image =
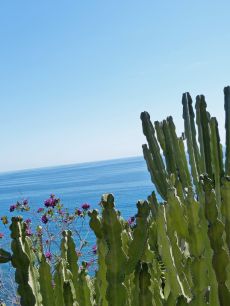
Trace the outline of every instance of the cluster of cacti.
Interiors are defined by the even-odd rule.
[[[101,201],[102,209],[102,214],[101,218],[96,210],[89,212],[91,218],[90,225],[94,232],[97,238],[98,256],[98,267],[95,276],[91,277],[87,274],[86,266],[85,265],[80,269],[77,264],[78,258],[75,245],[71,231],[64,231],[60,247],[60,257],[54,267],[54,273],[51,273],[51,267],[44,255],[41,251],[34,252],[31,239],[26,234],[26,226],[21,217],[13,217],[11,226],[12,254],[0,249],[0,262],[3,263],[10,261],[15,269],[15,280],[18,285],[18,293],[21,298],[21,306],[40,305],[48,306],[52,305],[63,306],[77,305],[81,306],[130,305],[151,305],[153,298],[148,288],[151,279],[150,270],[148,266],[148,259],[143,260],[145,256],[150,225],[150,204],[146,201],[137,203],[138,210],[135,227],[132,229],[126,221],[121,218],[119,212],[115,210],[113,196],[110,194],[103,196]]]
[[[153,182],[163,202],[158,203],[154,194],[148,198],[154,208],[149,245],[165,268],[163,297],[167,305],[195,305],[228,306],[230,301],[230,176],[230,87],[226,87],[224,91],[225,99],[225,115],[226,140],[225,157],[223,155],[218,128],[217,120],[207,112],[205,99],[203,95],[197,96],[195,105],[196,117],[193,110],[192,99],[188,93],[183,94],[182,102],[183,106],[184,132],[181,137],[177,137],[172,117],[160,122],[151,123],[149,114],[145,112],[141,114],[143,130],[149,145],[143,145],[144,156]],[[186,154],[185,145],[187,146],[188,159]]]
[[[94,232],[97,240],[97,250],[98,262],[95,276],[88,276],[85,264],[80,270],[74,240],[70,231],[64,231],[60,247],[60,258],[52,268],[41,251],[34,253],[30,239],[26,234],[26,228],[21,218],[12,218],[11,232],[12,242],[12,254],[0,249],[0,263],[11,261],[15,271],[15,279],[18,285],[18,293],[21,298],[21,305],[94,306],[163,306],[186,305],[201,306],[205,305],[216,306],[227,306],[230,302],[230,147],[230,87],[225,88],[226,134],[225,159],[223,156],[218,129],[217,120],[211,117],[207,111],[204,96],[198,96],[196,103],[196,123],[190,95],[187,93],[183,95],[183,114],[185,129],[182,137],[178,137],[171,116],[162,122],[151,123],[149,114],[145,112],[141,114],[143,130],[149,144],[142,147],[150,174],[159,196],[152,192],[147,201],[138,201],[137,206],[138,211],[131,226],[122,218],[114,206],[114,199],[111,194],[103,195],[101,203],[102,213],[100,214],[95,210],[89,212],[91,228]]]

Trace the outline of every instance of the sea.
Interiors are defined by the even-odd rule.
[[[85,202],[90,204],[92,208],[97,208],[102,195],[106,193],[111,193],[114,195],[117,209],[121,211],[123,217],[127,218],[136,212],[136,204],[139,199],[146,199],[153,189],[153,186],[143,157],[131,157],[126,158],[110,160],[60,166],[10,172],[0,173],[0,210],[1,214],[8,214],[9,209],[9,205],[14,204],[17,200],[28,199],[31,207],[35,210],[43,204],[45,199],[52,193],[61,198],[66,207],[73,208],[80,205]]]
[[[22,213],[15,212],[11,213],[9,207],[19,201],[27,199],[31,210],[22,214],[25,220],[28,217],[32,219],[32,224],[38,222],[36,210],[44,205],[44,200],[48,198],[52,194],[61,199],[61,203],[71,212],[78,208],[84,203],[90,204],[90,209],[96,209],[101,210],[99,203],[103,194],[108,193],[112,193],[115,198],[115,206],[120,212],[122,217],[126,220],[135,215],[137,211],[136,204],[138,200],[145,200],[150,195],[154,188],[143,157],[126,158],[60,166],[10,172],[0,173],[0,217],[6,216],[10,219],[13,215],[17,215]],[[4,286],[0,284],[0,299],[11,301],[16,297],[16,288],[11,280],[14,278],[14,272],[9,264],[0,265],[0,279],[5,279]],[[90,249],[96,242],[94,234],[90,229],[86,219],[83,230],[82,237],[87,240],[88,245],[83,252],[82,260],[89,261],[92,256]],[[0,221],[0,231],[4,236],[0,241],[0,247],[10,251],[10,238],[9,223],[5,227]],[[36,221],[32,218],[36,215]],[[88,273],[93,274],[92,270]]]
[[[9,213],[9,207],[17,201],[27,199],[29,203],[32,212],[36,212],[38,208],[44,206],[44,200],[48,198],[51,193],[60,198],[63,205],[73,212],[76,207],[80,208],[83,203],[89,203],[91,209],[100,209],[100,204],[101,196],[106,193],[111,193],[114,195],[116,208],[120,211],[123,218],[127,220],[137,212],[136,205],[137,201],[147,199],[148,195],[153,191],[154,187],[152,183],[143,157],[126,158],[118,159],[60,166],[10,172],[0,173],[0,216],[8,216],[10,221],[11,216],[19,213]],[[8,229],[0,223],[0,232],[6,233]],[[89,239],[94,241],[94,237],[90,232]],[[1,240],[0,245],[4,245],[4,239]],[[26,212],[24,218],[27,218]]]

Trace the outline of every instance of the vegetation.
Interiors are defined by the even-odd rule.
[[[98,263],[95,275],[90,276],[87,272],[87,264],[83,263],[82,267],[78,267],[78,256],[71,230],[64,230],[60,246],[60,256],[53,267],[41,248],[34,251],[31,237],[28,234],[28,227],[21,217],[13,217],[11,227],[12,253],[0,250],[0,263],[11,262],[15,270],[15,275],[22,306],[42,305],[117,306],[158,306],[162,305],[227,306],[230,300],[230,135],[230,87],[226,87],[224,91],[225,99],[225,123],[226,135],[225,156],[223,153],[218,128],[217,120],[208,113],[204,96],[197,96],[194,114],[191,96],[185,92],[182,99],[183,106],[184,132],[181,138],[177,136],[173,120],[170,116],[162,122],[156,121],[153,125],[147,112],[141,114],[143,130],[149,145],[143,145],[144,156],[153,182],[157,191],[157,195],[153,192],[146,201],[138,201],[137,206],[137,215],[126,222],[115,208],[113,195],[109,194],[103,196],[101,202],[102,214],[95,210],[88,212],[90,219],[89,223],[96,236]]]

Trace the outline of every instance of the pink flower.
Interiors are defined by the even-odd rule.
[[[1,240],[4,236],[4,234],[2,233],[0,233],[0,238]]]
[[[15,210],[17,206],[15,205],[11,205],[10,208],[10,212],[13,212]]]
[[[135,222],[135,217],[130,217],[128,220],[128,224],[131,225]]]
[[[77,208],[76,213],[78,216],[82,216],[82,211],[78,209]]]
[[[24,200],[23,201],[23,205],[28,205],[28,200],[26,199]]]
[[[41,219],[44,224],[46,224],[48,221],[48,219],[46,215],[43,215]]]
[[[52,259],[52,255],[51,252],[47,252],[46,251],[45,256],[48,260],[51,260]]]
[[[87,203],[84,203],[82,206],[83,211],[84,210],[88,210],[90,207],[91,206]]]
[[[38,208],[37,212],[39,213],[43,211],[45,209],[41,208]]]

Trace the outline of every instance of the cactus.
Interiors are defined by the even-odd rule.
[[[70,231],[63,231],[60,247],[60,256],[52,270],[42,250],[35,257],[30,238],[26,236],[25,225],[20,217],[12,218],[11,230],[12,244],[12,254],[0,248],[0,263],[11,262],[15,269],[15,279],[18,285],[18,293],[21,298],[21,305],[56,306],[164,306],[184,305],[197,306],[228,306],[230,298],[230,141],[230,87],[224,88],[225,102],[226,153],[224,158],[220,141],[217,120],[208,113],[204,95],[197,96],[194,113],[191,96],[187,92],[182,96],[184,127],[184,133],[178,138],[172,116],[161,122],[157,121],[153,125],[147,112],[141,114],[143,131],[148,143],[143,146],[143,152],[151,178],[158,194],[152,193],[146,201],[138,201],[135,222],[131,227],[121,216],[120,212],[116,210],[113,194],[103,194],[101,201],[101,214],[96,209],[89,212],[90,226],[96,236],[97,244],[98,262],[96,274],[90,277],[87,272],[87,265],[84,261],[80,270],[74,240]]]
[[[157,190],[164,201],[163,210],[164,219],[162,215],[162,205],[155,200],[149,199],[153,204],[152,212],[155,213],[153,224],[161,217],[161,223],[156,228],[152,226],[151,235],[156,236],[149,239],[150,245],[156,254],[160,254],[167,271],[176,271],[170,275],[165,272],[165,286],[170,288],[169,296],[165,295],[166,305],[176,304],[181,305],[228,305],[230,297],[230,258],[229,254],[230,246],[230,211],[229,207],[230,195],[230,182],[229,178],[230,166],[230,143],[229,139],[230,131],[230,87],[226,87],[224,91],[225,99],[225,114],[226,142],[225,167],[217,120],[208,113],[205,98],[202,94],[196,97],[195,113],[193,109],[191,96],[186,92],[182,97],[184,125],[185,130],[181,137],[177,137],[171,116],[161,122],[156,121],[152,126],[149,114],[145,112],[141,114],[143,130],[149,145],[143,145],[143,151],[152,180]],[[184,141],[186,141],[189,165],[186,159]],[[161,148],[165,161],[163,165],[159,153]],[[177,279],[172,281],[173,275],[177,275]],[[167,243],[169,247],[168,252],[165,244]],[[159,179],[158,173],[163,173]],[[175,287],[176,282],[179,286]]]

